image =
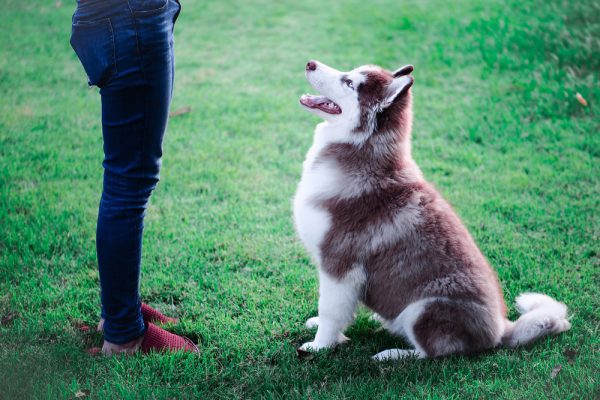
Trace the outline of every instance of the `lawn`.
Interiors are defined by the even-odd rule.
[[[102,336],[92,330],[99,317],[99,288],[95,255],[95,221],[100,194],[102,146],[98,89],[88,89],[83,71],[68,43],[74,2],[4,0],[2,6],[0,64],[0,398],[196,398],[370,399],[375,398],[476,398],[561,399],[600,398],[600,116],[600,4],[596,1],[440,1],[346,0],[325,3],[318,1],[185,1],[176,29],[176,82],[172,110],[190,106],[191,112],[171,118],[165,145],[161,181],[152,198],[146,222],[141,293],[146,302],[181,320],[173,329],[200,342],[201,356],[175,354],[106,359],[88,354],[85,349],[100,345]],[[304,78],[304,64],[312,57],[344,70],[370,62],[392,69],[408,63],[415,64],[413,152],[424,173],[453,205],[500,276],[512,319],[516,317],[514,298],[523,291],[540,291],[565,302],[570,308],[572,329],[556,338],[546,338],[527,348],[495,350],[478,356],[375,364],[368,357],[383,349],[407,344],[379,330],[364,309],[348,332],[351,342],[334,350],[298,360],[295,349],[314,335],[302,323],[317,312],[317,273],[295,235],[291,215],[291,201],[317,119],[299,108],[297,98],[310,89]]]

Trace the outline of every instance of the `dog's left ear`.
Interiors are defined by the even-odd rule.
[[[384,98],[380,104],[380,109],[382,110],[390,106],[396,100],[405,95],[414,82],[414,78],[409,75],[404,75],[397,78],[394,78],[392,82],[387,86]]]
[[[406,75],[408,75],[413,72],[414,68],[413,66],[409,64],[402,67],[393,72],[393,75],[395,78],[400,77]]]

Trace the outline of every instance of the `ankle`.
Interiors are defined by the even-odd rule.
[[[140,336],[140,337],[128,342],[122,344],[118,344],[114,343],[104,340],[102,349],[102,353],[107,356],[119,354],[134,354],[139,350],[145,336]]]

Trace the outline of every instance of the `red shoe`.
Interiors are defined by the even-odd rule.
[[[178,319],[166,316],[157,310],[142,302],[141,307],[141,311],[145,322],[159,323],[162,324],[173,323],[173,324],[177,323],[177,320]]]
[[[199,351],[198,347],[188,338],[176,335],[165,330],[151,323],[147,323],[147,329],[140,347],[141,353],[158,352],[171,352],[180,351],[198,353]]]
[[[175,352],[179,351],[197,353],[199,352],[198,347],[188,338],[176,335],[165,330],[151,323],[146,323],[146,333],[139,338],[124,344],[115,344],[105,341],[101,350],[105,356],[120,355],[131,355],[139,352],[143,353],[158,352]]]

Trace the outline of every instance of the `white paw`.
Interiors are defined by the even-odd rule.
[[[413,357],[418,358],[425,358],[424,354],[416,350],[393,349],[389,349],[378,353],[370,358],[376,361],[389,361],[407,358]]]
[[[346,342],[349,341],[350,341],[350,339],[342,333],[339,333],[338,337],[337,344],[341,344]]]
[[[319,317],[312,317],[307,320],[305,324],[306,328],[311,329],[318,327],[319,321]]]
[[[307,342],[302,345],[298,350],[300,351],[309,352],[317,352],[321,350],[329,348],[334,346],[334,344],[327,345],[323,345],[319,344],[318,343],[313,341],[314,342]]]
[[[329,342],[322,342],[314,341],[305,343],[297,350],[307,352],[315,352],[326,349],[332,348],[339,344],[343,343],[350,340],[350,339],[343,334],[339,332],[337,339],[333,341]]]
[[[381,323],[385,322],[385,319],[378,314],[377,313],[373,313],[370,317],[369,319],[372,321],[378,322]]]

